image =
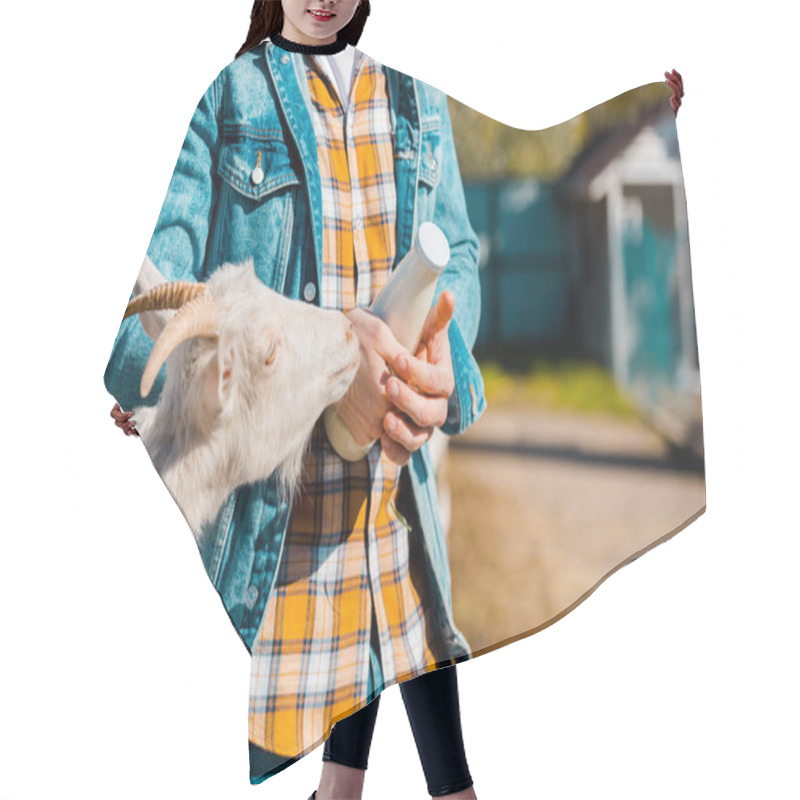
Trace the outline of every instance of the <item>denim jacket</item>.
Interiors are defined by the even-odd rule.
[[[322,227],[321,187],[315,136],[306,104],[308,89],[301,56],[267,40],[227,65],[203,94],[193,115],[146,254],[168,280],[204,280],[221,264],[254,258],[256,273],[266,285],[288,297],[319,304]],[[442,432],[456,436],[471,426],[485,410],[484,383],[471,351],[477,335],[480,311],[479,242],[468,218],[445,93],[401,72],[385,67],[390,98],[397,196],[396,265],[409,250],[419,224],[430,219],[444,231],[451,248],[451,262],[438,280],[434,301],[448,288],[457,300],[448,331],[455,382]],[[250,653],[276,578],[292,502],[280,502],[274,478],[237,488],[220,509],[200,556],[233,624]],[[453,621],[449,562],[439,513],[436,480],[427,443],[412,455],[407,467],[426,552],[426,567],[433,591],[431,621],[454,660],[471,658],[471,648]],[[146,400],[139,395],[139,380],[153,344],[134,315],[121,323],[104,376],[105,386],[125,410],[156,403],[164,383],[164,366]],[[265,179],[256,185],[250,178],[260,150]]]

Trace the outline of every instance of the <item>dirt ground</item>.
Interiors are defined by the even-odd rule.
[[[637,420],[526,407],[490,407],[468,432],[451,440],[442,468],[449,472],[452,502],[448,546],[451,564],[455,621],[476,652],[543,626],[567,609],[622,563],[655,542],[681,528],[705,506],[705,484],[703,470],[676,457],[659,435]]]

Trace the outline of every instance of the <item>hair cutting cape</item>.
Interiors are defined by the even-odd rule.
[[[350,114],[381,91],[392,170],[376,168],[375,182],[390,180],[392,200],[370,198],[364,171],[372,145],[355,136],[348,142],[362,182],[354,203],[337,206],[340,239],[361,281],[371,229],[393,243],[385,274],[372,273],[372,290],[356,302],[365,307],[408,250],[422,221],[433,221],[449,239],[451,259],[436,288],[456,297],[448,334],[455,387],[448,401],[448,419],[395,475],[378,439],[362,462],[343,462],[327,441],[322,412],[345,397],[356,363],[343,312],[331,298],[343,274],[326,273],[323,264],[332,223],[323,219],[323,193],[333,185],[317,122],[333,95],[331,84],[307,71],[310,59],[266,42],[227,65],[198,102],[106,370],[105,386],[125,410],[133,410],[142,441],[196,540],[203,565],[253,663],[249,712],[251,783],[273,775],[324,742],[335,722],[360,709],[389,685],[478,656],[537,632],[570,612],[614,572],[683,529],[706,510],[699,370],[684,188],[670,89],[660,82],[639,87],[546,130],[526,131],[495,121],[423,82],[363,57],[374,81],[355,89]],[[392,212],[369,217],[358,203],[382,203]],[[314,453],[317,472],[303,471]]]

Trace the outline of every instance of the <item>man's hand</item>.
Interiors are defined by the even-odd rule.
[[[334,404],[339,417],[358,445],[367,445],[382,437],[384,417],[392,405],[385,392],[385,385],[391,374],[387,367],[401,354],[410,355],[407,350],[397,341],[388,325],[378,316],[366,308],[359,307],[345,313],[358,337],[360,348],[360,364],[356,375],[342,400]]]
[[[390,362],[395,374],[386,381],[386,395],[394,406],[383,418],[384,432],[382,436],[382,447],[392,461],[402,466],[408,463],[412,453],[422,447],[431,437],[436,427],[443,425],[447,419],[448,400],[454,390],[455,384],[448,333],[449,323],[454,312],[455,298],[448,289],[440,294],[437,304],[431,308],[424,324],[419,347],[413,358],[402,352]]]
[[[670,101],[672,107],[675,115],[677,116],[678,110],[681,104],[681,99],[684,95],[683,83],[682,76],[674,69],[670,72],[665,72],[666,80],[667,85],[672,89],[673,95]]]
[[[133,411],[123,412],[118,403],[115,403],[111,411],[111,415],[115,421],[115,425],[124,431],[127,436],[131,435],[140,436],[139,432],[135,427],[136,422],[132,419],[133,415]]]

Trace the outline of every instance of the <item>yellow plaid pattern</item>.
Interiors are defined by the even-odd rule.
[[[249,737],[254,744],[280,755],[300,756],[322,743],[333,723],[366,705],[372,625],[377,626],[385,684],[410,678],[436,667],[435,640],[426,619],[428,589],[424,564],[410,556],[409,530],[394,509],[402,470],[384,454],[379,440],[361,462],[344,462],[330,446],[319,418],[304,463],[303,486],[293,505],[275,586],[252,650]],[[356,50],[350,112],[346,113],[328,77],[310,55],[304,55],[317,142],[323,199],[323,257],[320,305],[345,311],[370,304],[388,278],[395,255],[396,202],[391,124],[383,67]]]

